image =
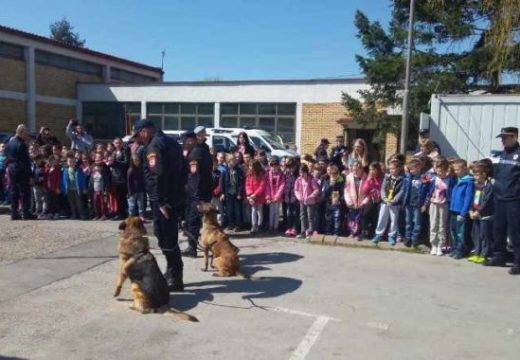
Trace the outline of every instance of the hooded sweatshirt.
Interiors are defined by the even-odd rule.
[[[453,188],[451,196],[450,211],[458,215],[466,217],[471,206],[473,200],[474,184],[474,180],[471,175],[467,174],[462,177],[458,178],[457,183]]]

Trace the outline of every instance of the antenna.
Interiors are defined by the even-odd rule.
[[[164,58],[166,53],[164,48],[163,51],[161,53],[161,70],[163,70],[164,66]]]

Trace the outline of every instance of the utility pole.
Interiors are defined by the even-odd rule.
[[[406,66],[405,85],[402,108],[401,136],[400,139],[400,153],[405,154],[406,150],[408,127],[409,120],[408,117],[409,98],[410,76],[411,68],[412,48],[413,36],[414,14],[415,0],[410,0],[409,26],[408,27],[408,44]]]
[[[163,48],[163,51],[161,53],[162,58],[161,59],[161,70],[163,70],[164,66],[165,48],[164,50]]]

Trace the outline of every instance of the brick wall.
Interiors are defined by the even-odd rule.
[[[36,89],[36,94],[41,95],[68,98],[77,98],[76,85],[79,82],[101,82],[102,78],[97,76],[80,73],[68,70],[44,65],[36,64],[35,67]]]
[[[387,159],[392,155],[397,153],[399,149],[398,148],[399,141],[396,134],[392,133],[388,133],[386,134],[385,145],[385,159]]]
[[[18,124],[26,123],[26,111],[25,102],[16,100],[6,99],[0,99],[0,131],[5,131],[14,132]]]
[[[302,106],[302,135],[300,153],[304,154],[306,153],[313,154],[316,148],[319,144],[321,138],[328,138],[331,143],[334,143],[336,136],[343,134],[343,126],[337,123],[338,118],[339,119],[346,116],[346,108],[340,103],[304,103]]]
[[[59,105],[37,102],[36,105],[36,130],[39,131],[40,127],[45,126],[49,127],[55,136],[59,138],[62,143],[68,143],[65,133],[65,128],[69,120],[75,116],[75,107],[71,106]]]
[[[5,90],[21,92],[25,92],[26,85],[25,66],[25,62],[23,61],[12,59],[0,57],[0,90]]]

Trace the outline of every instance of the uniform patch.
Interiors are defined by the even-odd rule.
[[[155,152],[150,152],[147,156],[149,167],[154,168],[156,165],[156,160],[157,156]]]
[[[197,173],[197,163],[190,163],[190,172],[193,174]]]
[[[520,155],[516,154],[513,156],[513,160],[517,160],[519,156]]]

